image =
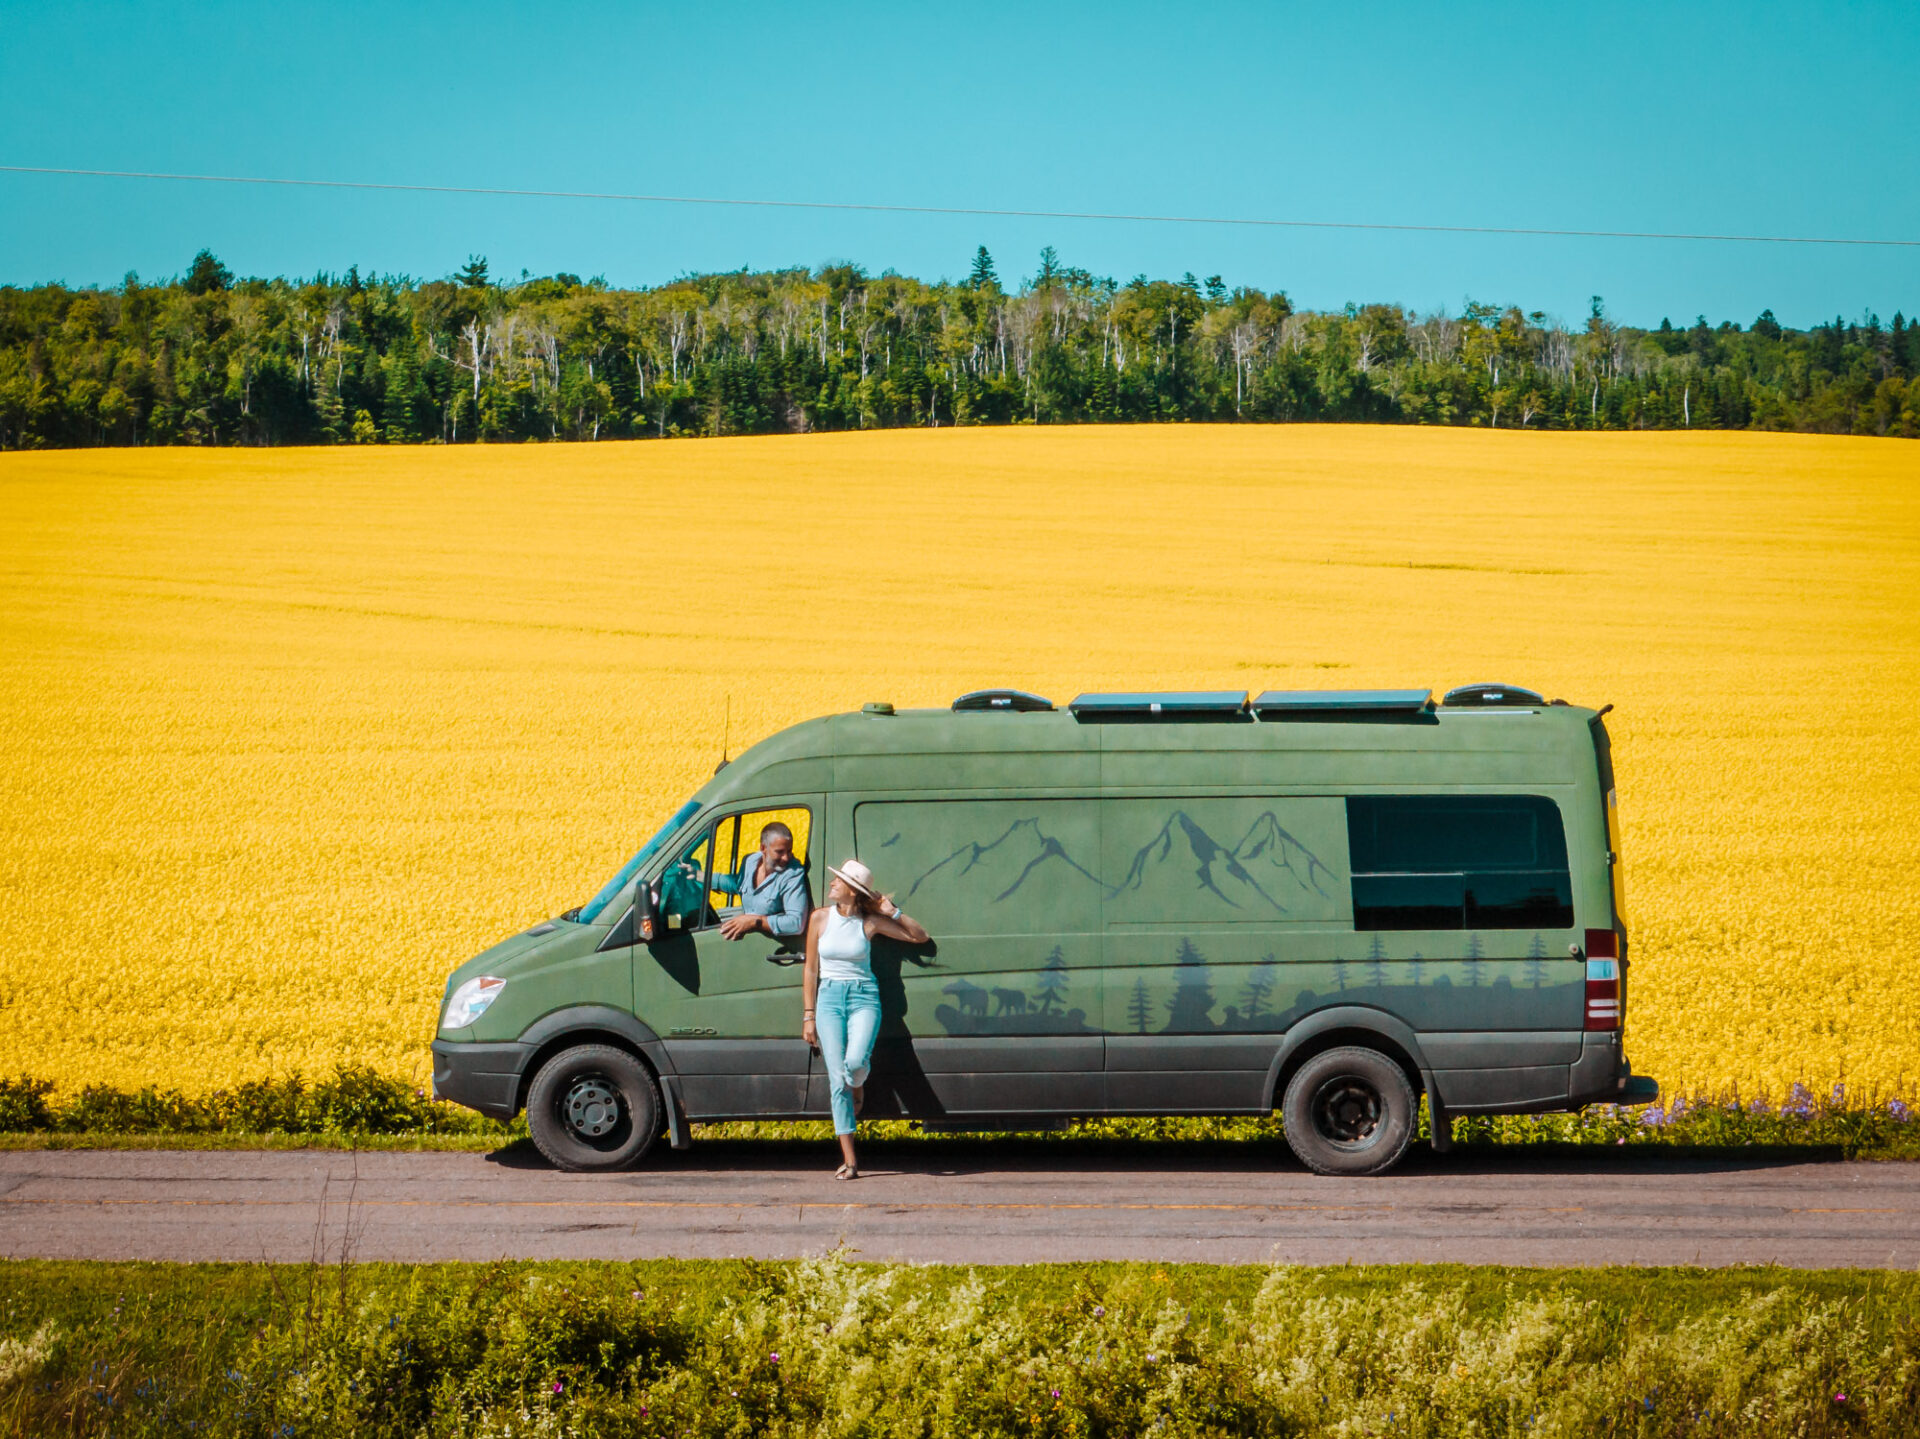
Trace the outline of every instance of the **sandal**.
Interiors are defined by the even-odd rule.
[[[858,1171],[856,1166],[844,1163],[834,1172],[834,1179],[844,1181],[858,1179]]]

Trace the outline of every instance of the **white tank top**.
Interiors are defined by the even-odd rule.
[[[818,941],[820,963],[819,976],[820,980],[855,981],[871,977],[870,943],[866,934],[864,918],[858,913],[844,917],[835,908],[827,907],[825,922]]]

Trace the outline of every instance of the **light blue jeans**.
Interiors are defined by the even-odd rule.
[[[873,1049],[882,1014],[877,983],[871,976],[859,980],[821,980],[816,993],[815,1021],[820,1048],[829,1082],[831,1108],[836,1135],[854,1133],[856,1120],[850,1089],[864,1084],[869,1074]]]

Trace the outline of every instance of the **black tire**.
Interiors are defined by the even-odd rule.
[[[1384,1173],[1401,1159],[1414,1134],[1417,1100],[1399,1064],[1374,1049],[1342,1046],[1311,1057],[1292,1077],[1286,1089],[1282,1107],[1287,1142],[1304,1165],[1318,1174],[1334,1176],[1364,1176]]]
[[[646,1155],[660,1131],[663,1107],[658,1086],[649,1069],[631,1053],[608,1045],[584,1044],[562,1051],[547,1061],[536,1074],[528,1095],[527,1110],[530,1135],[540,1152],[560,1170],[575,1172],[613,1171],[634,1166]]]

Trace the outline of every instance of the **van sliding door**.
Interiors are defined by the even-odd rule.
[[[928,929],[935,943],[932,954],[905,953],[900,945],[875,945],[884,1021],[867,1111],[914,1115],[1085,1114],[1103,1109],[1103,1074],[1098,801],[1073,799],[862,801],[854,810],[855,846],[881,887]]]

